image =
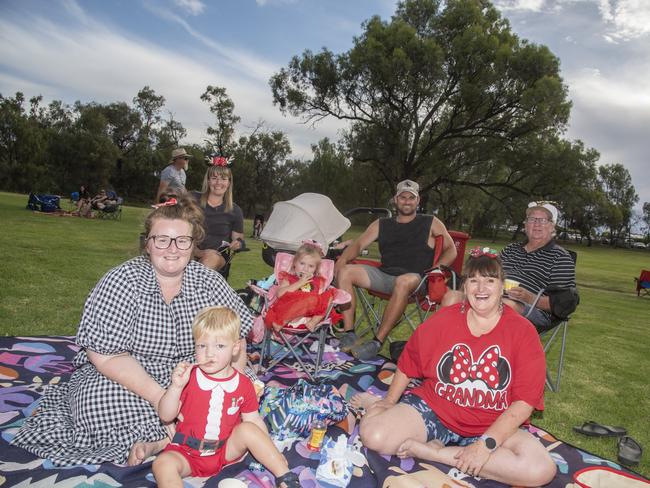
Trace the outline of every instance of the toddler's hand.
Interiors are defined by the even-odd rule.
[[[173,371],[171,381],[173,385],[179,388],[183,388],[189,381],[190,375],[192,368],[192,364],[185,362],[180,362]]]

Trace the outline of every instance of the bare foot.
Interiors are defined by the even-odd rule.
[[[132,466],[140,465],[149,457],[161,451],[166,446],[169,441],[169,438],[165,438],[161,440],[152,442],[138,442],[134,443],[130,451],[127,461],[127,465]]]
[[[422,443],[413,439],[408,439],[402,443],[398,449],[396,455],[400,458],[414,457],[432,461],[436,460],[436,455],[439,449],[443,448],[444,446],[441,442],[435,439],[426,443]]]
[[[357,409],[362,408],[367,411],[376,403],[381,400],[381,397],[372,394],[367,392],[361,392],[363,393],[358,393],[351,397],[349,401],[350,404]]]

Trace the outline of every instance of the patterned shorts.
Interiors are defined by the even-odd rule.
[[[435,413],[422,398],[416,395],[408,393],[402,396],[401,403],[411,406],[420,414],[425,424],[427,435],[427,442],[435,439],[446,445],[452,444],[453,445],[464,446],[472,444],[479,438],[478,436],[470,437],[464,437],[452,431],[443,425]]]

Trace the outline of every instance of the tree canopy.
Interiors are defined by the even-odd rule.
[[[590,239],[596,228],[605,225],[615,237],[630,231],[633,204],[639,201],[627,171],[621,164],[600,165],[597,151],[563,137],[572,105],[560,73],[560,61],[546,46],[533,44],[513,33],[508,22],[488,0],[403,0],[388,21],[375,16],[366,21],[346,52],[335,53],[325,47],[318,53],[307,50],[293,58],[268,80],[274,103],[284,115],[297,117],[311,125],[330,117],[348,123],[339,140],[322,139],[312,144],[312,157],[304,161],[292,159],[288,136],[259,120],[248,133],[242,132],[235,104],[224,87],[209,84],[200,96],[215,118],[206,131],[205,143],[185,144],[186,130],[165,108],[166,98],[145,85],[130,102],[118,101],[106,104],[76,102],[72,107],[56,100],[44,107],[40,95],[27,100],[21,92],[9,99],[0,95],[0,188],[18,191],[70,192],[84,183],[92,188],[112,187],[128,199],[151,201],[160,172],[168,162],[171,149],[183,145],[194,157],[188,172],[187,188],[200,189],[204,173],[203,157],[215,150],[234,159],[235,199],[248,215],[269,210],[275,201],[288,199],[306,191],[326,192],[340,208],[386,205],[398,181],[408,177],[420,183],[423,209],[436,212],[449,227],[488,235],[505,225],[521,226],[525,205],[533,199],[555,200],[564,215],[564,224]]]

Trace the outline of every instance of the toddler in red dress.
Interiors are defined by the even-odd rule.
[[[157,485],[161,488],[184,486],[182,479],[188,476],[207,477],[219,473],[225,466],[240,461],[248,451],[276,477],[276,487],[281,488],[300,488],[298,476],[289,470],[287,460],[276,448],[258,411],[258,403],[253,385],[249,379],[232,366],[232,359],[239,354],[240,319],[234,311],[226,307],[209,307],[199,312],[194,321],[193,330],[196,364],[179,363],[172,374],[171,383],[157,404],[161,421],[168,423],[176,420],[175,433],[171,441],[153,463],[153,472]]]
[[[324,278],[319,274],[322,252],[321,246],[316,241],[305,241],[301,247],[296,251],[290,270],[281,272],[278,277],[279,284],[276,290],[276,298],[268,310],[264,319],[266,326],[278,330],[288,323],[302,317],[308,317],[309,321],[304,325],[311,331],[315,330],[324,317],[328,307],[333,297],[334,289],[324,290],[327,285]]]

